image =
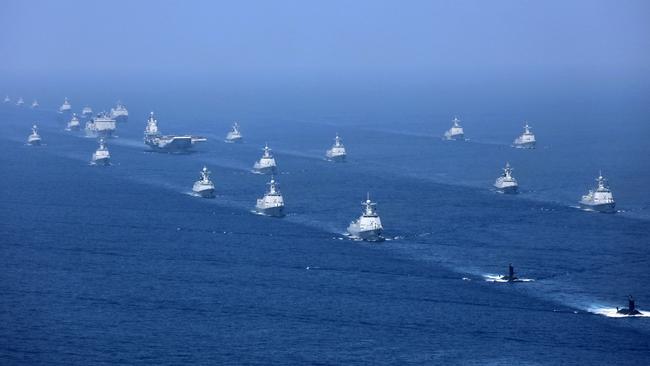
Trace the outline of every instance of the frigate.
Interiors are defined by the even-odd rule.
[[[93,153],[91,163],[94,165],[110,165],[110,153],[107,147],[103,138],[100,138],[99,142],[99,146],[97,150]]]
[[[93,113],[93,111],[91,107],[87,106],[85,106],[82,110],[81,114],[83,118],[84,118],[88,119],[92,117]]]
[[[80,128],[80,121],[75,112],[72,117],[68,122],[66,128],[67,131],[78,131]]]
[[[11,102],[11,100],[9,96],[7,95],[4,99],[4,103],[6,103],[6,104]]]
[[[34,109],[39,107],[39,104],[37,100],[34,100],[31,105],[31,108]]]
[[[273,176],[268,184],[268,190],[262,198],[257,199],[256,206],[256,211],[261,214],[268,215],[266,216],[280,217],[284,216],[284,202],[283,197],[279,189],[279,185],[278,185]]]
[[[463,127],[460,125],[460,121],[461,120],[456,117],[454,117],[453,121],[452,119],[453,124],[451,128],[445,132],[444,136],[446,140],[456,140],[461,141],[465,140]]]
[[[17,104],[15,105],[20,107],[24,105],[25,103],[23,98],[21,97],[20,96],[16,103]]]
[[[341,141],[341,139],[337,133],[336,135],[334,144],[331,148],[326,151],[326,155],[327,159],[331,161],[340,162],[345,161],[346,157],[346,150],[344,146]]]
[[[41,137],[38,133],[38,130],[37,125],[34,124],[32,127],[32,132],[28,137],[27,143],[34,146],[37,145],[41,145],[42,141]]]
[[[366,201],[362,202],[364,209],[361,216],[358,219],[351,222],[347,229],[348,233],[352,238],[375,242],[385,240],[382,236],[383,227],[379,216],[376,211],[376,203],[372,202],[368,194]]]
[[[585,195],[583,195],[580,201],[580,207],[585,210],[609,213],[615,213],[615,200],[605,178],[603,177],[601,172],[596,180],[597,184],[596,188],[591,190]]]
[[[525,122],[523,134],[516,138],[513,142],[512,146],[516,148],[531,149],[535,148],[536,140],[535,136],[532,132],[532,128]]]
[[[198,195],[205,198],[210,198],[214,197],[215,187],[213,183],[210,179],[210,172],[205,165],[200,172],[200,179],[194,183],[193,188],[193,192]]]
[[[276,162],[273,155],[272,156],[271,150],[267,143],[264,148],[264,152],[262,157],[257,161],[255,163],[253,168],[254,172],[262,174],[273,174],[277,173],[277,167]]]
[[[239,123],[235,122],[232,127],[231,131],[229,131],[226,137],[225,142],[232,143],[239,143],[243,141],[243,136],[241,133]]]
[[[496,179],[494,186],[497,190],[503,193],[515,194],[518,190],[518,183],[516,179],[512,175],[512,169],[509,163],[506,163],[506,165],[501,176]]]
[[[71,110],[71,105],[66,97],[64,100],[63,104],[59,107],[59,113],[63,113],[70,112]]]

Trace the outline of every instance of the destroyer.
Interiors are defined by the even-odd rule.
[[[615,201],[612,193],[606,181],[601,172],[596,180],[597,182],[597,186],[595,190],[590,190],[587,194],[583,196],[580,202],[580,207],[584,210],[611,213],[615,212]]]
[[[31,108],[34,109],[39,107],[39,104],[37,100],[34,100],[31,105]]]
[[[463,128],[460,125],[460,120],[456,117],[454,117],[453,121],[452,119],[453,124],[451,128],[445,132],[444,137],[447,140],[456,140],[463,141],[465,140]]]
[[[328,160],[337,162],[341,162],[345,161],[346,157],[346,151],[344,146],[341,141],[341,139],[337,133],[336,135],[334,144],[331,148],[326,151],[326,156]]]
[[[643,313],[636,309],[635,302],[634,298],[630,295],[628,298],[628,308],[623,308],[619,309],[617,306],[617,313],[620,314],[631,316],[639,315],[643,315]]]
[[[64,100],[63,104],[59,107],[59,113],[63,113],[70,112],[71,110],[71,105],[66,97]]]
[[[25,103],[23,98],[21,97],[17,100],[16,105],[17,106],[19,106],[20,107],[24,105]]]
[[[536,140],[535,136],[531,130],[531,126],[529,126],[527,122],[525,122],[523,134],[516,138],[513,142],[512,146],[516,148],[531,149],[535,149]]]
[[[41,137],[38,133],[38,129],[35,123],[32,127],[32,132],[28,137],[27,143],[32,146],[41,145],[42,141]]]
[[[263,198],[257,199],[256,207],[256,211],[261,214],[269,216],[278,217],[284,217],[284,201],[278,185],[273,176],[268,184],[268,189]]]
[[[164,152],[186,152],[192,148],[195,143],[206,141],[206,139],[202,137],[186,135],[162,135],[159,131],[156,119],[153,112],[151,111],[144,134],[144,143],[150,147],[155,151]]]
[[[235,122],[232,127],[231,131],[227,134],[225,141],[225,142],[230,143],[239,143],[243,142],[243,137],[241,133],[239,123]]]
[[[210,179],[210,172],[205,165],[200,172],[200,179],[194,183],[193,188],[193,192],[198,195],[205,198],[210,198],[214,197],[215,187],[213,183]]]
[[[367,200],[361,204],[364,208],[362,215],[356,220],[351,222],[347,229],[347,231],[352,238],[375,242],[385,240],[382,236],[383,227],[379,216],[376,211],[376,203],[371,201],[368,193]]]
[[[71,119],[67,124],[66,129],[66,131],[78,131],[80,128],[80,121],[75,112],[73,115]]]
[[[509,194],[513,194],[517,193],[518,189],[518,184],[516,179],[512,175],[513,170],[508,162],[506,165],[501,176],[497,178],[493,186],[500,192]]]
[[[254,164],[253,170],[258,173],[263,174],[275,174],[277,171],[277,167],[276,162],[273,155],[272,156],[271,150],[267,143],[264,148],[264,152],[262,157]]]
[[[110,117],[107,113],[103,112],[98,114],[95,118],[90,121],[86,123],[85,129],[86,131],[86,135],[90,137],[111,137],[116,129],[116,121]]]
[[[120,123],[127,122],[128,120],[129,113],[125,106],[119,101],[118,101],[116,106],[115,108],[111,108],[110,112],[110,116],[111,118],[116,120],[116,122]]]
[[[110,153],[107,147],[103,138],[100,138],[99,143],[99,148],[93,153],[92,157],[91,164],[96,165],[110,165]]]

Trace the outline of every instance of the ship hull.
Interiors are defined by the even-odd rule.
[[[193,190],[194,193],[199,196],[203,198],[214,198],[214,188],[210,188],[206,189],[198,190]]]
[[[173,138],[170,142],[166,143],[157,143],[154,141],[144,141],[152,150],[157,152],[174,153],[182,153],[187,152],[192,149],[193,146],[191,137],[185,138]]]
[[[581,202],[580,203],[580,207],[582,210],[589,211],[605,213],[614,213],[616,212],[615,207],[615,203],[596,204],[592,204]]]
[[[35,140],[29,140],[28,143],[29,145],[34,146],[40,146],[41,144],[41,140],[39,139]]]
[[[348,227],[348,232],[351,237],[371,242],[380,242],[386,239],[382,236],[382,229],[378,229],[370,230],[359,231],[355,226]]]
[[[445,136],[445,139],[449,141],[465,141],[464,134],[458,134],[456,135],[451,135]]]
[[[243,138],[242,137],[239,137],[235,138],[226,138],[225,141],[227,143],[241,143],[243,142]]]
[[[527,142],[523,143],[514,143],[512,146],[512,147],[522,149],[534,149],[536,143],[534,142]]]
[[[270,207],[266,208],[260,207],[256,207],[256,212],[257,212],[264,215],[274,217],[281,217],[285,216],[284,210],[284,206],[277,206],[275,207]]]
[[[93,159],[92,163],[95,165],[106,166],[110,165],[110,158],[100,158],[98,159]]]
[[[498,192],[506,194],[517,194],[518,192],[518,186],[507,186],[505,187],[495,186]]]
[[[128,116],[116,116],[114,118],[117,124],[118,123],[124,123],[128,122]]]
[[[334,162],[345,162],[346,160],[346,155],[339,155],[329,156],[328,154],[327,159],[328,160]]]
[[[255,166],[253,170],[257,173],[262,174],[276,174],[277,172],[277,170],[275,166],[259,167]]]

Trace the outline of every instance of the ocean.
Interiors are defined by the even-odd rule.
[[[40,110],[0,105],[0,167],[0,268],[0,363],[4,365],[185,364],[291,364],[650,365],[650,317],[615,317],[615,308],[627,306],[627,295],[635,295],[639,309],[650,315],[650,152],[647,104],[616,97],[571,98],[572,91],[536,102],[527,94],[513,101],[492,97],[488,103],[447,103],[445,99],[414,97],[411,107],[406,96],[387,106],[377,96],[356,101],[322,91],[310,99],[299,90],[289,96],[268,95],[264,98],[225,97],[188,91],[182,96],[139,92],[121,96],[131,115],[108,143],[113,165],[102,167],[88,165],[97,140],[65,130],[55,111],[64,95],[39,95]],[[285,199],[287,216],[280,219],[253,214],[255,200],[263,195],[269,177],[249,172],[266,142],[273,150],[281,172],[276,176]],[[209,137],[190,154],[151,153],[141,140],[149,110],[155,110],[162,133],[190,133]],[[354,241],[344,235],[347,225],[360,214],[367,193],[377,204],[387,240],[378,244]],[[609,180],[619,211],[612,215],[580,211],[576,206],[580,196],[593,186],[600,169]],[[68,96],[77,114],[86,102],[97,111],[110,108],[117,97],[81,92]],[[508,161],[520,185],[519,195],[499,195],[491,186]],[[211,170],[217,198],[204,199],[193,196],[190,190],[204,164]],[[526,119],[539,139],[534,151],[510,148]],[[334,164],[323,159],[337,132],[348,150],[348,162]],[[451,142],[440,139],[455,114],[460,118],[469,141]],[[228,145],[222,141],[234,120],[240,123],[245,143]],[[490,280],[507,272],[509,262],[527,283],[501,283]],[[32,123],[37,122],[45,146],[26,146]]]

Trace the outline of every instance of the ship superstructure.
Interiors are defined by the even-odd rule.
[[[214,197],[215,187],[213,183],[210,179],[210,172],[205,165],[200,172],[200,179],[194,183],[193,188],[193,192],[198,195],[205,198],[210,198]]]
[[[268,184],[268,190],[262,198],[257,199],[256,206],[256,211],[261,214],[269,216],[277,217],[281,217],[285,215],[284,210],[284,206],[285,206],[282,194],[280,192],[278,183],[275,180],[273,176]]]
[[[339,135],[336,133],[334,145],[326,151],[326,158],[331,161],[340,162],[345,161],[347,153],[345,148]]]
[[[363,210],[362,214],[358,219],[351,222],[347,229],[348,234],[353,238],[362,240],[375,242],[384,240],[383,235],[382,237],[383,227],[380,218],[376,211],[376,203],[371,201],[368,193],[366,201],[362,202]]]
[[[116,122],[120,123],[127,122],[128,120],[129,113],[126,107],[119,101],[118,100],[116,107],[110,109],[110,117],[116,120]]]
[[[264,148],[264,152],[262,156],[259,160],[255,162],[253,169],[256,172],[262,174],[273,174],[277,173],[277,167],[276,162],[270,148],[269,148],[267,143]]]
[[[97,150],[93,153],[91,163],[94,165],[110,165],[110,153],[103,138],[100,138],[99,142],[99,146]]]
[[[494,186],[497,190],[503,193],[513,194],[517,193],[518,189],[518,184],[517,180],[513,177],[512,172],[513,170],[508,162],[506,165],[501,176],[496,179]]]
[[[516,148],[531,149],[535,148],[536,143],[536,139],[534,134],[533,134],[531,126],[526,122],[525,122],[523,134],[516,138],[513,142],[512,146]]]
[[[35,123],[32,127],[32,132],[28,137],[27,143],[30,145],[36,146],[37,145],[41,145],[42,141],[41,137],[38,133],[38,129],[36,124]]]
[[[229,143],[238,143],[243,142],[243,136],[241,133],[239,123],[235,122],[232,127],[231,131],[229,131],[226,137],[225,141]]]
[[[609,187],[605,178],[604,178],[601,172],[596,180],[597,184],[596,188],[591,190],[585,195],[583,195],[580,201],[580,207],[585,210],[609,213],[615,213],[615,201],[612,192]]]
[[[458,140],[460,141],[465,140],[463,127],[460,124],[460,119],[456,117],[452,120],[453,123],[451,128],[445,132],[444,136],[446,140]]]

